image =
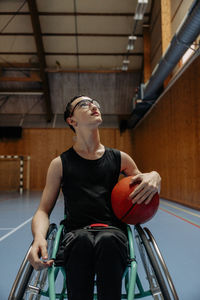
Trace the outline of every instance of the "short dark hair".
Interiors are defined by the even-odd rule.
[[[70,118],[71,112],[71,105],[77,98],[84,97],[88,97],[84,95],[79,95],[74,97],[67,103],[66,108],[64,114],[64,119],[65,121],[74,132],[75,132],[75,131],[74,127],[66,122],[66,120],[69,116]]]

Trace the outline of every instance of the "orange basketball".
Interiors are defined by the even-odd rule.
[[[129,194],[134,191],[134,190],[139,183],[130,185],[130,183],[133,176],[129,176],[122,179],[117,183],[113,189],[111,196],[111,201],[113,210],[118,219],[128,224],[132,224],[134,225],[144,223],[148,221],[154,216],[158,209],[159,203],[159,197],[158,193],[155,194],[149,204],[145,204],[144,202],[140,204],[133,204],[131,200],[128,199]]]

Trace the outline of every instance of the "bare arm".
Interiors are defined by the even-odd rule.
[[[121,152],[121,170],[125,175],[129,176],[133,175],[132,182],[133,183],[140,182],[140,183],[136,188],[129,196],[130,200],[134,203],[136,203],[141,204],[144,200],[147,205],[152,199],[154,195],[158,192],[160,192],[161,182],[161,178],[159,174],[155,171],[154,171],[147,173],[142,173],[140,172],[132,158],[127,154],[123,152]]]
[[[54,206],[56,202],[60,189],[61,180],[62,176],[62,165],[60,157],[58,157],[51,161],[47,174],[46,183],[39,206],[33,218],[32,223],[32,231],[34,240],[31,251],[29,255],[29,260],[35,269],[40,269],[52,265],[52,261],[43,262],[39,259],[41,254],[43,260],[48,260],[47,248],[46,235],[49,225],[49,217]]]

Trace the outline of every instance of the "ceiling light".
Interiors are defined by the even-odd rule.
[[[134,49],[134,45],[131,43],[130,42],[127,46],[127,51],[135,50]]]
[[[135,20],[142,20],[147,6],[148,4],[148,0],[138,0],[137,6],[136,7],[136,11],[134,17]]]
[[[137,40],[137,36],[130,35],[130,36],[127,38],[131,41]]]
[[[134,41],[137,40],[137,37],[133,35],[131,35],[128,37],[129,43],[128,41],[127,51],[130,51],[134,49]]]
[[[123,60],[123,64],[129,64],[130,62],[130,60]]]
[[[127,71],[128,69],[128,65],[127,64],[123,64],[122,67],[122,71]]]

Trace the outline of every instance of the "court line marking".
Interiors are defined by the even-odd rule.
[[[0,242],[7,238],[8,237],[18,230],[24,226],[32,220],[32,217],[30,218],[15,228],[6,234],[2,237],[0,238]]]
[[[171,207],[176,209],[187,213],[196,217],[200,218],[200,214],[194,213],[189,211],[189,210],[181,208],[177,206],[167,203],[164,202],[166,201],[161,201],[161,204]]]
[[[159,207],[159,209],[178,218],[182,220],[183,221],[184,221],[200,229],[200,224],[197,224],[197,223],[186,218],[184,218],[174,213],[173,213],[170,211],[161,207]]]
[[[15,228],[0,228],[0,231],[7,230],[13,230]]]

